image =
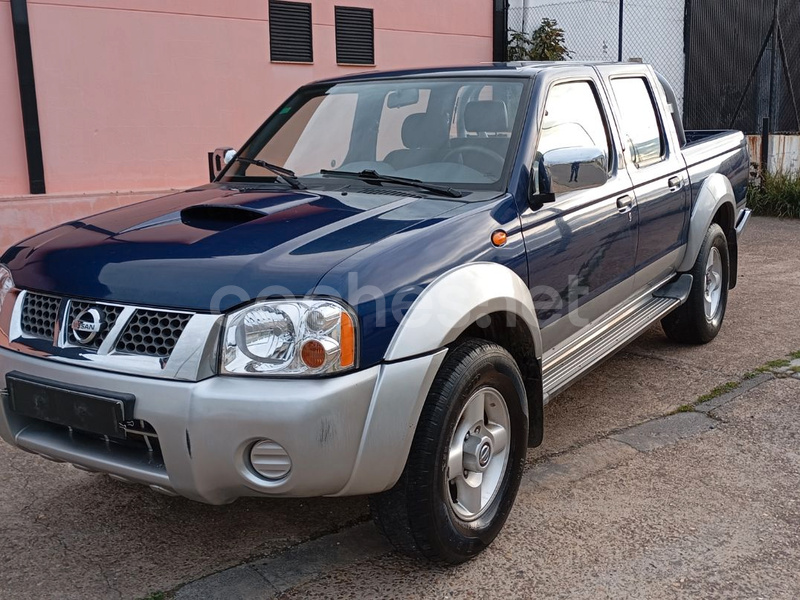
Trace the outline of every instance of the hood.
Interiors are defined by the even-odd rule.
[[[137,204],[65,224],[35,236],[9,249],[1,260],[11,267],[17,287],[67,296],[134,304],[217,312],[225,310],[254,298],[275,295],[305,295],[311,293],[324,274],[338,263],[375,242],[409,228],[423,228],[442,219],[444,214],[462,205],[459,201],[414,197],[390,188],[346,189],[333,192],[249,190],[215,184]]]

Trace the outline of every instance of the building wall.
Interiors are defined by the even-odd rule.
[[[207,152],[220,145],[240,146],[277,105],[299,86],[310,81],[360,71],[366,68],[337,66],[335,56],[334,4],[374,8],[376,67],[380,69],[486,62],[492,59],[492,2],[488,0],[406,0],[395,2],[372,0],[312,0],[314,63],[310,65],[270,63],[268,0],[28,0],[33,55],[47,191],[67,206],[70,195],[90,194],[92,198],[108,198],[108,193],[177,188],[200,184],[207,180]],[[5,141],[0,146],[0,197],[19,196],[28,190],[9,1],[0,0],[0,127]],[[19,232],[14,225],[29,199],[0,202],[0,249],[9,244]],[[40,229],[55,224],[43,214]],[[92,208],[105,208],[107,203],[94,201]]]

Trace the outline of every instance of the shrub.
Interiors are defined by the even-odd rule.
[[[773,174],[763,173],[760,187],[755,183],[751,184],[748,194],[748,206],[753,209],[755,214],[760,215],[787,218],[800,218],[800,174],[794,173],[779,172]]]
[[[544,18],[540,26],[529,36],[524,32],[512,31],[509,40],[508,55],[509,61],[556,61],[565,60],[573,54],[565,47],[564,29],[559,28],[556,20]]]

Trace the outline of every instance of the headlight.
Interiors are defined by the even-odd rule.
[[[221,373],[245,375],[311,375],[335,373],[356,367],[355,320],[349,309],[336,301],[324,299],[310,300],[257,302],[229,315],[226,320],[221,357]]]
[[[8,293],[14,286],[13,278],[10,270],[5,265],[0,265],[0,310]]]

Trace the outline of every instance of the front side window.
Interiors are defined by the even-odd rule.
[[[663,158],[665,151],[663,132],[658,119],[650,88],[643,77],[612,79],[611,86],[619,109],[622,133],[626,141],[631,161],[638,167],[642,167],[658,162]]]
[[[324,170],[356,171],[373,170],[383,175],[416,179],[428,183],[479,189],[501,189],[510,168],[524,108],[521,102],[526,83],[523,79],[505,78],[453,77],[438,79],[368,81],[308,87],[294,96],[271,118],[240,153],[242,157],[261,160],[292,171],[308,185],[319,183]],[[268,179],[275,175],[259,165],[237,161],[223,175],[221,180]]]
[[[557,194],[600,186],[607,181],[610,168],[611,145],[607,127],[593,84],[587,81],[577,81],[557,84],[550,89],[545,105],[545,110],[541,124],[534,168],[536,173],[538,189]]]
[[[572,148],[599,149],[605,151],[607,158],[610,154],[610,144],[605,123],[592,84],[586,81],[565,83],[556,85],[550,90],[546,104],[544,118],[541,126],[538,153],[543,154],[553,150]]]

